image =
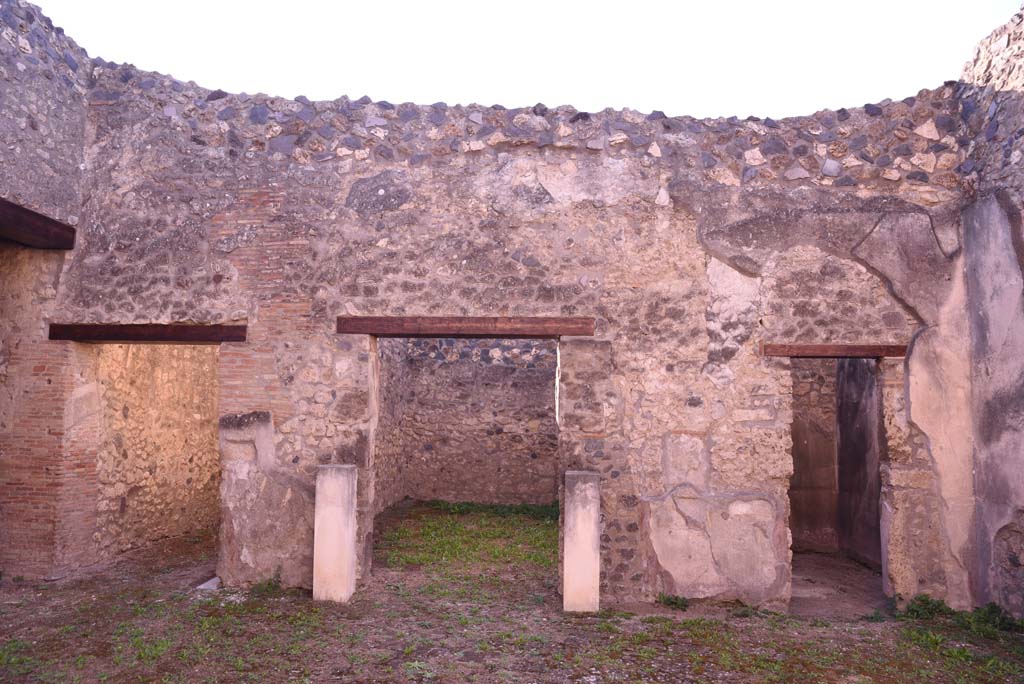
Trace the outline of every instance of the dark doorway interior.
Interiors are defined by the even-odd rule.
[[[817,616],[829,615],[858,617],[885,605],[881,582],[880,493],[879,467],[883,448],[880,389],[877,382],[877,363],[874,359],[834,358],[793,358],[791,368],[793,383],[793,422],[792,427],[794,471],[790,486],[791,527],[793,558],[793,601],[790,609],[795,613]]]
[[[844,554],[877,570],[881,570],[880,511],[880,483],[879,466],[883,447],[881,417],[881,398],[877,380],[877,361],[870,359],[839,359],[837,366],[837,442],[838,482],[837,521],[839,548]]]

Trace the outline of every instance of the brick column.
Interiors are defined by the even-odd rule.
[[[90,382],[88,347],[68,342],[52,342],[47,339],[47,325],[56,297],[55,284],[64,262],[64,253],[40,251],[6,244],[0,246],[0,572],[5,577],[52,578],[64,575],[96,560],[93,536],[97,503],[95,431],[89,431],[98,419],[98,388]]]

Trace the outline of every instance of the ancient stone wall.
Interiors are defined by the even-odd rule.
[[[907,405],[907,388],[906,365],[903,359],[884,359],[879,362],[876,383],[880,389],[883,431],[885,445],[879,465],[881,484],[880,507],[880,532],[883,584],[886,594],[904,602],[921,593],[946,599],[950,593],[946,573],[949,544],[942,514],[943,500],[933,453],[924,432],[910,420]]]
[[[794,470],[789,489],[790,513],[790,525],[793,551],[835,552],[839,549],[836,525],[838,486],[836,442],[836,360],[802,358],[791,360],[791,372],[793,380],[793,421],[792,425]]]
[[[892,211],[933,223],[925,206],[956,196],[954,189],[921,183],[918,176],[886,180],[883,167],[862,158],[901,145],[928,147],[934,120],[948,109],[950,92],[928,93],[911,102],[781,122],[669,119],[626,111],[585,114],[568,108],[507,111],[499,108],[398,106],[344,99],[324,104],[232,96],[121,67],[97,67],[98,88],[117,105],[92,108],[94,188],[84,214],[89,220],[66,281],[63,315],[74,320],[249,320],[250,342],[222,353],[223,411],[242,414],[269,409],[275,433],[274,477],[294,476],[247,510],[247,539],[289,499],[310,507],[312,473],[319,462],[359,463],[363,545],[374,505],[370,351],[367,341],[330,332],[336,314],[592,315],[598,318],[597,340],[564,340],[560,439],[565,464],[603,472],[605,591],[618,596],[648,596],[657,591],[784,602],[788,592],[788,480],[790,473],[790,377],[785,363],[758,359],[755,341],[906,341],[915,321],[850,251]],[[286,566],[281,576],[305,580],[308,530],[292,528],[260,538]],[[828,294],[849,305],[771,308],[790,291],[807,302]],[[96,287],[107,275],[130,295],[98,305]],[[732,167],[749,156],[754,173],[741,188]],[[858,187],[901,197],[867,202],[851,192]],[[776,233],[755,230],[757,245],[743,243],[765,216]],[[271,560],[254,565],[253,576],[275,572]],[[781,184],[786,193],[773,196],[766,183]],[[123,195],[102,190],[129,183]],[[807,176],[785,171],[808,164]]]
[[[376,489],[377,499],[389,502],[405,497],[504,504],[515,503],[547,504],[556,500],[558,488],[558,435],[555,417],[555,379],[557,360],[556,342],[547,341],[425,339],[421,340],[378,340],[382,358],[380,416],[375,441]],[[400,493],[396,498],[390,478],[396,479]]]
[[[978,602],[995,600],[1019,616],[1024,615],[1024,569],[1020,560],[1024,554],[1024,478],[1024,347],[1021,342],[1024,323],[1024,240],[1020,216],[1024,200],[1021,132],[1024,120],[1024,13],[1019,13],[980,43],[973,59],[964,67],[961,106],[965,137],[971,138],[970,178],[980,197],[966,208],[964,216],[964,252],[967,308],[970,312],[972,398],[975,460],[974,481],[977,497],[972,565],[973,588]]]
[[[375,510],[372,437],[376,420],[376,351],[367,336],[335,335],[310,318],[308,303],[271,302],[261,305],[259,315],[249,320],[247,343],[222,344],[218,368],[221,407],[220,436],[222,463],[220,552],[217,573],[229,583],[257,582],[278,575],[287,586],[309,586],[312,578],[313,500],[317,465],[332,463],[356,464],[359,468],[358,502],[360,555],[369,559]]]
[[[0,244],[0,517],[0,571],[11,575],[52,576],[61,573],[61,511],[75,509],[76,491],[88,486],[88,471],[76,474],[62,456],[64,441],[64,409],[73,381],[68,369],[70,345],[46,343],[45,319],[53,310],[64,254],[36,252]],[[82,167],[85,148],[86,96],[93,66],[87,55],[32,6],[3,1],[0,10],[0,196],[75,226],[80,216]]]
[[[602,473],[602,591],[618,598],[649,598],[659,591],[782,606],[789,597],[789,479],[792,472],[792,377],[789,361],[759,358],[756,342],[907,342],[913,337],[901,410],[935,476],[935,538],[927,538],[952,604],[970,603],[966,570],[973,512],[971,403],[959,227],[966,147],[955,83],[908,98],[788,119],[702,120],[631,111],[396,104],[344,97],[328,102],[230,94],[96,59],[88,64],[79,240],[62,277],[54,320],[65,322],[248,322],[250,340],[221,349],[222,573],[228,583],[258,581],[279,573],[286,584],[310,584],[313,477],[321,462],[359,465],[359,534],[365,556],[376,506],[375,441],[381,420],[376,349],[367,337],[333,334],[336,315],[585,315],[597,318],[596,337],[562,339],[559,396],[561,465]],[[10,140],[38,147],[35,132],[5,123]],[[4,50],[0,64],[9,79],[23,54]],[[28,103],[36,92],[19,83],[8,91]]]
[[[960,114],[962,125],[960,136],[971,153],[963,169],[966,178],[983,194],[1002,189],[1009,189],[1019,204],[1024,188],[1024,175],[1018,169],[1024,153],[1019,132],[1024,116],[1024,77],[1020,65],[1024,57],[1024,13],[1018,12],[1010,21],[995,30],[977,45],[974,56],[964,65],[959,88]]]
[[[81,185],[86,143],[86,95],[91,84],[93,64],[86,53],[69,39],[33,6],[8,0],[0,4],[0,129],[4,132],[0,146],[0,196],[72,225],[78,224],[81,205]]]
[[[0,246],[0,486],[0,536],[0,570],[9,575],[59,576],[91,564],[118,551],[159,538],[208,529],[216,522],[219,458],[216,448],[216,348],[141,346],[90,346],[46,341],[46,321],[52,309],[64,254],[7,245]]]
[[[62,408],[62,444],[52,451],[56,464],[46,469],[46,455],[28,452],[36,469],[26,496],[17,479],[26,477],[16,462],[5,464],[6,481],[15,504],[39,488],[53,507],[52,575],[66,574],[109,558],[119,552],[167,537],[210,532],[218,521],[220,459],[216,444],[216,347],[63,344],[64,355],[59,366],[70,389]],[[11,432],[3,436],[4,453],[18,454],[13,437],[28,428],[37,432],[39,423],[30,421],[24,428],[15,422]],[[29,415],[25,400],[15,400],[15,417]],[[12,535],[19,534],[15,507],[10,518]],[[38,435],[26,435],[29,448],[36,447]],[[38,375],[45,377],[45,364],[38,364]],[[36,341],[34,346],[45,349],[50,345]],[[44,484],[52,477],[53,487]]]
[[[967,300],[970,306],[972,342],[971,351],[972,395],[976,435],[975,452],[975,486],[977,495],[975,576],[976,590],[982,600],[995,600],[1018,615],[1024,615],[1024,491],[1024,239],[1018,206],[1007,194],[984,197],[966,210],[964,223],[967,282]]]
[[[379,513],[405,498],[407,494],[406,477],[406,464],[408,460],[408,449],[423,449],[423,444],[415,445],[407,439],[402,427],[404,412],[410,397],[412,376],[407,367],[409,349],[406,340],[390,339],[377,339],[379,365],[377,389],[378,399],[378,414],[377,425],[372,436],[374,472],[374,514]]]

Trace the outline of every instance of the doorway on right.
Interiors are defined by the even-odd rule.
[[[882,584],[882,550],[880,526],[880,464],[885,460],[880,387],[878,383],[878,360],[867,358],[792,358],[793,401],[792,448],[794,471],[790,483],[793,585],[790,612],[803,616],[861,618],[887,606]]]

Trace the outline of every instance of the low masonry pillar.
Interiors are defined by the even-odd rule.
[[[600,474],[592,471],[566,471],[564,486],[564,524],[563,610],[569,612],[595,612],[599,610],[600,552]]]
[[[313,578],[313,599],[347,603],[355,589],[357,568],[356,527],[357,466],[353,465],[321,465],[317,470],[315,498]]]

